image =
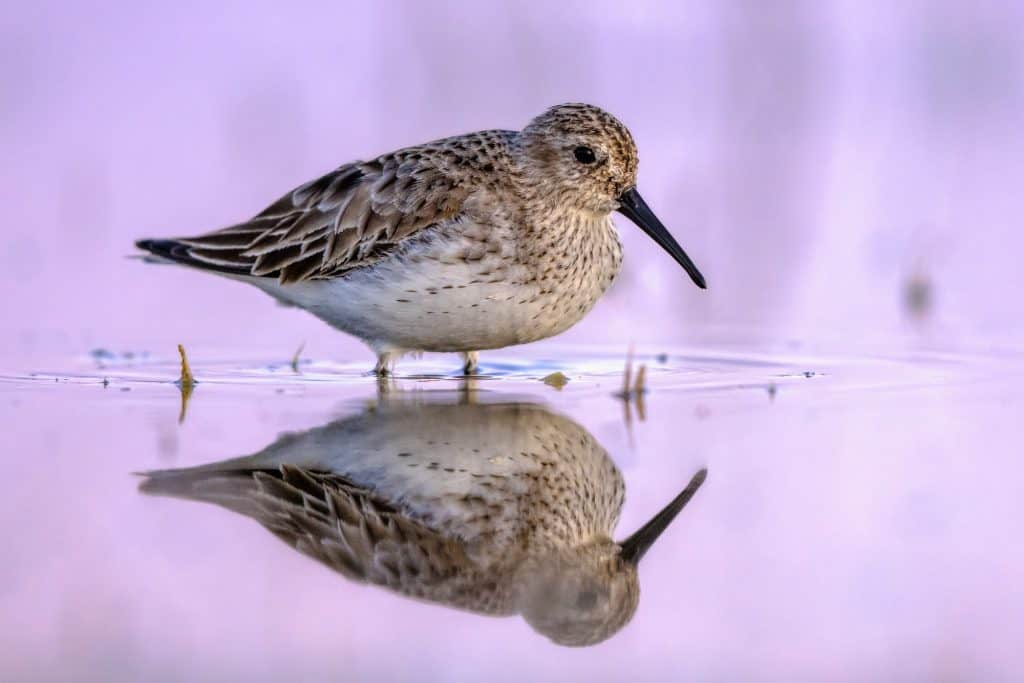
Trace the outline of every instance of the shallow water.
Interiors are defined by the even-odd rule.
[[[636,400],[621,399],[624,353],[567,348],[486,354],[479,379],[457,378],[453,356],[402,362],[398,378],[380,385],[362,363],[256,358],[201,348],[189,350],[198,383],[183,410],[174,351],[127,354],[104,352],[32,361],[32,368],[7,367],[0,382],[10,487],[0,506],[6,560],[1,564],[0,668],[15,678],[303,679],[620,679],[625,676],[694,678],[1013,679],[1024,673],[1017,651],[1024,629],[1024,549],[1017,526],[1024,510],[1019,442],[1024,359],[1008,352],[906,348],[883,355],[864,350],[843,354],[791,342],[734,343],[636,353],[634,366],[646,365],[646,392]],[[138,471],[194,466],[261,451],[283,432],[299,432],[297,458],[308,456],[301,434],[329,424],[353,424],[391,409],[442,411],[418,418],[452,432],[455,445],[501,433],[472,406],[512,404],[592,436],[619,470],[626,495],[614,539],[623,540],[669,502],[702,466],[708,480],[639,564],[640,600],[633,617],[593,647],[568,648],[555,644],[520,616],[492,617],[456,609],[440,600],[414,601],[381,587],[351,580],[289,547],[248,516],[213,505],[140,493]],[[423,443],[431,426],[401,429],[386,420],[374,439]],[[336,438],[328,450],[344,460],[358,449]],[[557,370],[570,380],[561,390],[540,381]],[[512,439],[490,445],[500,457]]]
[[[1023,192],[1024,3],[828,3],[554,3],[313,2],[300,14],[282,12],[280,3],[40,3],[4,6],[0,138],[4,153],[0,413],[8,487],[0,502],[0,679],[201,680],[625,680],[1024,680],[1021,426],[1024,404]],[[639,147],[643,195],[709,279],[701,292],[645,234],[622,220],[623,274],[590,315],[557,339],[483,356],[485,376],[465,386],[450,356],[410,362],[380,396],[366,348],[297,309],[279,309],[251,287],[125,258],[139,238],[199,233],[243,220],[297,185],[347,161],[469,130],[521,127],[546,107],[571,98],[600,104],[628,124]],[[583,429],[591,462],[613,461],[619,474],[564,489],[626,493],[614,539],[626,539],[707,466],[707,481],[640,563],[637,611],[601,643],[579,650],[556,645],[521,616],[487,617],[357,583],[288,547],[249,516],[213,505],[140,493],[138,471],[187,467],[257,452],[291,431],[293,445],[344,425],[379,425],[426,450],[433,426],[404,430],[389,411],[406,406],[465,447],[505,423],[476,405],[527,413],[556,434]],[[626,405],[618,396],[627,343],[646,367],[648,393]],[[176,342],[187,344],[199,383],[186,403],[176,385]],[[377,472],[348,472],[378,485],[409,446]],[[556,371],[570,378],[561,391],[540,381]],[[506,436],[487,457],[516,456]],[[293,350],[307,341],[298,374],[289,367]],[[343,462],[358,450],[343,443],[330,449]],[[491,576],[493,591],[525,582]],[[597,589],[577,606],[604,605]]]

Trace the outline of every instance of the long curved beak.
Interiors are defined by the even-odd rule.
[[[638,193],[635,186],[624,191],[618,199],[620,203],[619,211],[637,225],[676,260],[686,271],[697,286],[702,289],[706,289],[706,281],[695,265]]]
[[[706,468],[702,468],[691,479],[687,486],[678,496],[642,527],[626,539],[620,543],[620,555],[624,561],[636,566],[647,551],[668,527],[705,481],[707,473]]]

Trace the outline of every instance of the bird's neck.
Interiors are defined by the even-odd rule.
[[[527,209],[526,214],[520,224],[526,238],[540,254],[550,251],[571,253],[616,252],[620,251],[617,231],[608,213],[597,213],[572,207],[545,204],[538,208]]]

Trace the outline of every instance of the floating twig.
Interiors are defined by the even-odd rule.
[[[195,380],[194,376],[191,370],[183,344],[178,344],[177,348],[180,356],[181,365],[180,370],[180,377],[178,381],[179,386],[183,387],[188,386],[194,386]]]
[[[300,345],[293,355],[291,362],[291,368],[294,373],[299,374],[299,363],[301,354],[303,351],[306,343],[304,340]]]
[[[187,407],[196,383],[194,376],[189,365],[186,353],[183,345],[178,344],[178,350],[181,361],[180,377],[176,383],[179,388],[181,395],[181,404],[178,422],[182,424],[186,418]]]
[[[637,372],[636,379],[633,390],[633,401],[636,407],[638,417],[641,422],[646,421],[646,412],[644,398],[646,391],[645,381],[646,373],[646,365],[641,365]]]
[[[620,393],[620,397],[628,401],[631,395],[633,352],[633,346],[630,344],[627,354],[626,363],[624,371],[622,389]]]
[[[641,363],[634,377],[633,369],[634,355],[632,344],[628,351],[623,376],[622,389],[614,395],[623,401],[624,419],[632,444],[632,406],[636,406],[637,416],[642,423],[646,420],[646,409],[644,398],[646,391],[646,366]]]
[[[617,397],[628,402],[646,393],[646,365],[642,364],[638,368],[634,379],[632,367],[633,365],[633,350],[631,346],[627,355],[626,365],[624,369],[622,387],[620,391],[616,394]]]
[[[646,366],[641,364],[637,372],[636,380],[634,386],[634,393],[638,395],[643,394],[646,390],[645,382],[646,376]]]

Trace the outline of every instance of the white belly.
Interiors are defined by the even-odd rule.
[[[305,308],[336,328],[362,339],[377,352],[408,351],[452,352],[486,350],[539,340],[563,332],[581,319],[590,310],[617,274],[621,258],[616,238],[614,249],[604,245],[596,252],[561,265],[551,264],[544,268],[517,262],[506,253],[489,254],[477,260],[451,258],[458,245],[452,242],[430,245],[397,258],[391,257],[337,279],[307,281],[285,286],[266,280],[252,283],[286,303]]]

